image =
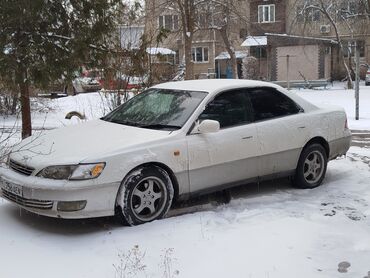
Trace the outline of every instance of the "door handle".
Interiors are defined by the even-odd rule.
[[[303,129],[307,127],[305,126],[302,126],[298,127],[298,129]]]
[[[252,139],[254,137],[252,136],[245,136],[247,137],[242,137],[243,140],[248,139]]]

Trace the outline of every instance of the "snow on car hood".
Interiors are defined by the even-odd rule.
[[[24,140],[18,145],[14,147],[10,158],[35,168],[40,168],[51,165],[62,165],[79,163],[87,159],[98,159],[109,153],[115,153],[124,149],[144,144],[161,139],[168,136],[171,132],[149,129],[139,128],[112,123],[101,120],[96,120],[76,125],[70,126],[44,132],[40,134],[36,134]]]

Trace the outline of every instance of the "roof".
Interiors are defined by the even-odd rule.
[[[266,46],[267,44],[267,36],[248,36],[244,42],[240,45],[243,46],[249,47],[252,46]]]
[[[225,60],[230,59],[230,56],[228,52],[221,52],[216,58],[215,56],[215,60]],[[248,53],[245,51],[235,51],[235,55],[237,59],[242,59],[248,56]]]
[[[176,53],[177,52],[170,50],[172,49],[157,47],[149,47],[151,48],[147,48],[147,50],[146,50],[148,54],[153,55],[161,54],[162,55],[175,55]]]
[[[267,33],[264,35],[271,37],[284,38],[288,39],[292,39],[308,41],[314,41],[333,44],[338,44],[338,42],[332,39],[328,38],[313,37],[303,36],[293,35],[274,33]]]
[[[260,81],[240,79],[203,79],[199,80],[190,80],[173,82],[169,82],[156,85],[154,88],[170,89],[177,90],[200,91],[208,92],[210,93],[217,92],[230,89],[242,87],[272,87],[276,88],[280,87],[272,83]]]

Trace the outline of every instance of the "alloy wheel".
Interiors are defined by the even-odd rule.
[[[153,220],[162,212],[165,206],[165,201],[167,198],[167,192],[166,187],[163,181],[156,177],[153,176],[145,178],[137,184],[133,190],[131,195],[130,202],[131,209],[135,216],[137,218],[145,222]]]
[[[323,174],[324,170],[324,159],[323,154],[319,151],[315,150],[308,154],[304,162],[303,172],[305,181],[310,184],[313,184],[319,181]]]

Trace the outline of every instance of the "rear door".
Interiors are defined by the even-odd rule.
[[[267,176],[291,171],[295,170],[300,153],[303,147],[307,141],[308,135],[307,116],[302,109],[294,101],[284,94],[274,88],[268,87],[263,87],[248,90],[253,109],[254,121],[256,125],[259,148],[261,156],[259,162],[260,176]]]
[[[245,90],[240,89],[224,92],[220,94],[208,104],[205,110],[199,117],[199,121],[207,119],[215,120],[219,121],[221,129],[217,133],[201,134],[191,134],[187,136],[187,140],[189,153],[189,170],[190,192],[206,191],[219,186],[227,184],[231,184],[239,181],[258,176],[258,149],[256,127],[253,123],[252,112],[248,96]]]

